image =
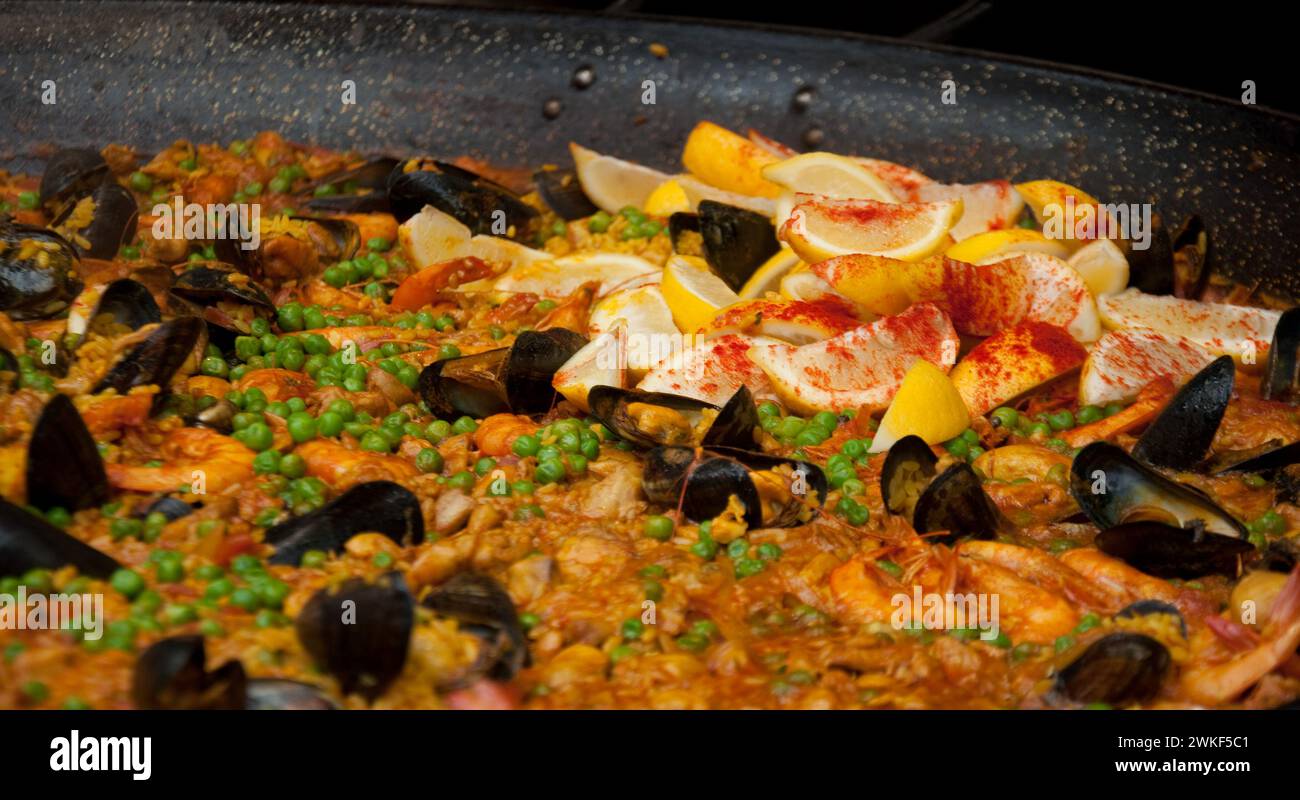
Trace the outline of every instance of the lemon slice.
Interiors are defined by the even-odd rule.
[[[1121,291],[1127,286],[1129,278],[1129,264],[1122,250],[1111,239],[1100,239],[1089,243],[1078,249],[1067,261],[1080,275],[1094,296],[1113,294]]]
[[[972,184],[949,184],[931,183],[918,187],[915,200],[929,202],[956,199],[961,199],[963,203],[963,214],[950,233],[958,242],[983,233],[1011,228],[1020,217],[1025,204],[1021,197],[1007,180],[996,180]]]
[[[694,257],[677,255],[670,258],[665,266],[661,285],[663,296],[672,312],[673,319],[682,332],[693,333],[708,323],[719,310],[740,300],[739,296],[728,287],[724,281],[709,271],[704,261]]]
[[[469,245],[472,234],[468,228],[457,220],[432,206],[425,206],[422,210],[403,223],[399,229],[399,242],[409,263],[420,269],[455,258],[459,258],[469,254]]]
[[[590,150],[570,142],[570,151],[575,163],[575,170],[583,190],[594,205],[609,213],[616,213],[625,207],[632,206],[640,209],[654,190],[672,177],[657,170]]]
[[[674,213],[681,212],[689,212],[692,208],[691,202],[686,192],[678,181],[673,178],[659,185],[645,200],[643,209],[646,214],[659,217],[667,217]]]
[[[1069,251],[1064,245],[1057,241],[1050,240],[1037,230],[1015,228],[990,231],[969,237],[948,248],[945,255],[949,258],[973,264],[989,263],[1003,259],[1008,253],[1023,252],[1043,252],[1063,259],[1069,257]]]
[[[763,177],[793,192],[818,195],[838,199],[869,199],[884,202],[897,202],[897,198],[883,181],[872,172],[850,158],[823,152],[814,152],[797,156],[762,168]]]
[[[703,121],[696,125],[688,137],[683,151],[682,163],[689,172],[711,185],[730,192],[761,197],[775,198],[781,189],[762,177],[762,168],[776,161],[776,157],[747,139],[711,122]]]
[[[626,326],[624,358],[626,366],[637,377],[678,351],[682,345],[682,340],[671,311],[659,286],[647,285],[635,289],[623,290],[609,295],[593,307],[588,322],[588,333],[592,336],[600,336],[613,331],[621,324]]]
[[[905,261],[921,260],[942,249],[951,242],[947,234],[962,213],[962,201],[956,200],[933,203],[887,203],[866,199],[843,200],[811,197],[805,200],[802,195],[778,235],[804,260],[811,264],[838,256],[861,253],[878,255]]]
[[[502,292],[528,292],[551,297],[567,297],[583,284],[592,281],[599,281],[601,285],[598,294],[610,291],[615,286],[636,277],[657,272],[657,268],[650,262],[629,254],[598,252],[591,252],[550,260],[531,261],[512,268],[496,279],[493,288]]]
[[[783,279],[802,262],[796,254],[788,248],[784,247],[759,266],[742,287],[738,294],[741,299],[760,299],[767,293],[779,291]]]
[[[558,369],[553,377],[552,385],[560,394],[584,411],[589,410],[587,396],[592,386],[605,385],[626,388],[627,384],[626,363],[627,323],[620,318],[611,329],[593,338]]]
[[[936,444],[959,436],[970,425],[970,415],[957,389],[947,375],[928,361],[918,358],[907,372],[880,424],[868,452],[876,453],[886,451],[897,441],[907,435],[918,435],[928,444]]]
[[[1087,241],[1076,237],[1075,232],[1081,223],[1090,223],[1096,234],[1094,238],[1105,238],[1103,228],[1109,227],[1109,220],[1104,225],[1095,218],[1100,214],[1098,199],[1077,187],[1054,180],[1040,180],[1018,184],[1014,187],[1024,200],[1048,238],[1059,239],[1071,251],[1076,250]],[[1074,210],[1071,216],[1065,215],[1068,209]]]
[[[1083,190],[1071,185],[1053,180],[1038,180],[1016,184],[1014,188],[1021,196],[1039,222],[1043,222],[1048,205],[1066,205],[1068,199],[1078,208],[1084,206],[1095,206],[1099,204],[1099,200]]]
[[[872,411],[886,409],[913,362],[922,358],[949,368],[955,362],[959,341],[950,319],[932,303],[918,303],[900,314],[880,319],[829,339],[801,346],[777,345],[753,348],[748,355],[766,373],[781,401],[788,407],[801,414],[862,408]]]
[[[717,188],[690,174],[681,174],[674,178],[687,194],[691,205],[691,210],[695,210],[702,200],[710,200],[750,210],[771,218],[776,212],[776,201],[770,198],[740,194]]]

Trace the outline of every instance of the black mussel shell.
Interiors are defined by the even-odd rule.
[[[80,289],[73,270],[79,259],[72,245],[54,231],[9,222],[6,218],[0,217],[0,310],[12,318],[20,320],[49,317],[64,309]]]
[[[197,412],[191,417],[187,417],[187,423],[197,427],[208,428],[226,434],[232,433],[234,417],[239,411],[233,404],[223,398],[217,401],[208,407]]]
[[[389,210],[387,191],[388,179],[400,161],[390,157],[377,157],[359,165],[329,174],[314,182],[303,190],[313,197],[305,202],[304,207],[317,211],[329,213],[360,213],[385,212]],[[339,194],[316,196],[315,190],[323,186],[333,186],[336,192],[346,190],[346,184],[354,185],[358,191]]]
[[[361,246],[359,226],[350,220],[336,217],[296,214],[287,219],[288,224],[310,226],[324,232],[324,238],[311,229],[302,233],[315,247],[320,261],[326,263],[351,259]],[[235,237],[219,238],[214,243],[215,254],[219,262],[236,267],[240,271],[257,278],[265,278],[268,272],[264,259],[267,243],[288,233],[280,232],[267,232],[264,226],[256,249],[244,249],[245,241]]]
[[[1300,463],[1300,440],[1284,446],[1280,440],[1274,439],[1254,448],[1216,452],[1207,466],[1208,471],[1215,475],[1234,472],[1272,474],[1289,465]]]
[[[108,579],[120,565],[112,558],[22,508],[0,498],[0,575],[21,575],[29,570],[37,568],[55,570],[70,565],[76,567],[80,574],[102,579]]]
[[[482,573],[464,572],[456,575],[427,594],[420,603],[441,616],[454,619],[482,640],[484,647],[473,670],[452,686],[439,687],[445,691],[469,685],[480,676],[503,681],[510,680],[520,669],[528,664],[529,656],[526,635],[519,621],[519,614],[508,594],[494,579]]]
[[[1300,562],[1300,544],[1293,539],[1285,538],[1281,539],[1270,539],[1265,547],[1258,560],[1251,565],[1255,569],[1262,569],[1285,573],[1291,572]]]
[[[45,511],[56,506],[70,511],[98,506],[108,501],[110,493],[105,470],[99,451],[80,414],[66,395],[55,394],[42,410],[29,441],[26,471],[27,503]]]
[[[511,346],[472,355],[436,361],[421,372],[418,386],[421,397],[435,412],[445,415],[464,414],[477,418],[508,412],[528,414],[546,412],[556,402],[556,395],[552,382],[555,372],[587,343],[585,337],[566,329],[553,328],[543,331],[521,332]]]
[[[676,212],[669,216],[668,225],[669,236],[675,252],[683,252],[681,241],[683,234],[688,233],[701,234],[700,216],[693,212]]]
[[[780,249],[771,220],[762,214],[710,200],[703,200],[698,204],[699,231],[703,241],[704,257],[714,272],[735,291],[739,291],[756,269]]]
[[[673,446],[735,447],[741,449],[749,449],[755,446],[754,430],[759,423],[756,407],[751,392],[743,384],[722,408],[697,399],[673,394],[624,389],[603,385],[592,387],[587,397],[592,415],[622,438],[644,447]],[[679,425],[651,429],[639,424],[628,409],[636,404],[669,410],[663,415],[686,425],[685,430]],[[716,410],[716,416],[701,436],[697,430],[699,417],[704,412]]]
[[[908,435],[895,442],[889,449],[882,467],[880,482],[883,502],[888,511],[910,517],[917,501],[936,473],[938,458],[928,444],[918,436]]]
[[[162,313],[151,291],[144,285],[130,278],[123,278],[112,282],[105,287],[95,308],[89,318],[85,320],[86,332],[92,330],[107,317],[110,326],[126,328],[132,332],[147,325],[162,322]]]
[[[1162,412],[1148,427],[1132,450],[1133,457],[1148,464],[1179,470],[1191,470],[1203,460],[1214,438],[1230,400],[1235,380],[1235,366],[1231,356],[1221,356],[1199,372],[1180,389]]]
[[[1205,289],[1212,271],[1210,264],[1211,255],[1210,238],[1202,220],[1198,215],[1191,215],[1174,235],[1171,244],[1171,257],[1175,295],[1180,298],[1199,299]]]
[[[1300,378],[1300,363],[1297,352],[1300,348],[1300,307],[1294,307],[1283,312],[1278,320],[1265,364],[1264,373],[1261,379],[1260,390],[1261,397],[1268,400],[1285,400],[1294,398],[1297,393],[1297,383]]]
[[[290,680],[276,679],[252,679],[247,682],[244,710],[278,710],[297,711],[338,710],[338,705],[321,688],[310,684]]]
[[[299,613],[295,625],[299,640],[318,665],[336,678],[344,694],[358,693],[370,700],[377,698],[401,672],[406,661],[414,619],[414,602],[400,574],[392,572],[371,583],[361,579],[350,579],[335,587],[322,589],[310,598]]]
[[[202,305],[208,305],[222,301],[252,306],[269,313],[276,309],[268,293],[259,285],[235,269],[214,263],[191,266],[175,278],[170,291],[183,298]]]
[[[39,187],[39,196],[41,204],[58,203],[89,194],[105,181],[109,174],[109,165],[100,153],[92,149],[70,148],[61,150],[52,155],[46,164]]]
[[[1077,658],[1057,674],[1055,690],[1070,700],[1082,703],[1106,703],[1113,706],[1125,706],[1150,700],[1157,694],[1172,662],[1169,652],[1161,643],[1145,635],[1122,632],[1110,634],[1095,641]]]
[[[571,221],[591,216],[599,211],[598,207],[587,197],[574,170],[564,169],[539,170],[532,177],[541,198],[551,210],[564,220]]]
[[[204,322],[196,317],[188,316],[173,319],[163,323],[115,363],[93,389],[91,393],[98,393],[111,388],[124,396],[133,387],[145,385],[156,385],[164,389],[177,371],[192,354],[205,333]]]
[[[1169,295],[1175,291],[1174,261],[1171,236],[1160,213],[1152,214],[1151,246],[1143,250],[1130,249],[1127,255],[1129,266],[1129,286],[1137,288],[1147,294]]]
[[[409,162],[398,165],[389,179],[388,196],[392,212],[400,223],[415,215],[426,205],[430,205],[458,220],[475,234],[494,235],[527,242],[531,237],[533,224],[540,212],[523,202],[508,189],[465,169],[439,161],[420,160],[408,171]]]
[[[402,545],[422,541],[424,532],[423,521],[418,499],[407,489],[391,481],[373,481],[355,485],[329,503],[317,510],[285,521],[266,531],[265,541],[277,548],[269,560],[273,564],[298,565],[304,553],[312,550],[339,552],[350,537],[363,532],[380,532]]]
[[[993,538],[1007,526],[1007,521],[983,489],[979,477],[967,463],[957,463],[948,468],[929,483],[916,501],[911,523],[917,533],[948,531],[947,535],[935,540],[949,543],[968,538],[984,539]]]
[[[1207,532],[1199,525],[1180,528],[1153,521],[1136,521],[1105,529],[1096,536],[1095,545],[1098,549],[1148,574],[1163,578],[1191,579],[1210,574],[1237,576],[1240,558],[1255,548],[1247,540]]]
[[[1164,601],[1153,599],[1144,599],[1133,602],[1115,614],[1115,618],[1131,618],[1155,615],[1168,615],[1177,619],[1183,637],[1186,638],[1188,633],[1186,621],[1179,609],[1174,605]]]
[[[714,518],[725,511],[731,497],[735,496],[745,508],[744,520],[751,529],[763,527],[782,527],[801,524],[800,513],[806,506],[801,496],[813,491],[819,507],[828,493],[828,482],[822,470],[812,463],[729,447],[719,447],[705,451],[696,461],[693,449],[680,447],[656,447],[647,454],[643,478],[643,489],[652,501],[681,508],[687,519],[698,521]],[[802,481],[802,492],[796,492],[791,484],[782,490],[790,495],[775,506],[767,505],[768,514],[764,515],[764,504],[771,502],[770,492],[760,493],[754,474],[769,472],[783,465],[791,468],[794,479]],[[774,478],[785,483],[784,475]]]
[[[1086,446],[1076,455],[1071,467],[1070,492],[1090,520],[1102,530],[1141,520],[1153,520],[1185,529],[1198,520],[1207,532],[1235,538],[1247,539],[1247,532],[1243,525],[1220,507],[1206,494],[1192,487],[1171,481],[1128,455],[1118,446],[1104,442],[1097,442]]]
[[[80,256],[101,259],[111,259],[116,256],[120,248],[134,236],[137,228],[138,208],[134,197],[130,191],[114,181],[104,181],[87,197],[94,204],[89,219],[82,225],[74,229],[69,226],[72,217],[79,206],[81,201],[69,204],[53,224],[73,245]]]
[[[193,512],[195,507],[178,498],[165,496],[148,505],[136,515],[142,518],[156,512],[163,514],[168,521],[173,521],[187,516]]]
[[[210,673],[206,668],[206,656],[203,636],[197,635],[180,635],[159,640],[143,652],[137,660],[132,678],[132,698],[135,708],[157,710],[237,710],[245,707],[247,677],[239,661],[230,661]]]

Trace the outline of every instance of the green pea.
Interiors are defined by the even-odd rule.
[[[117,591],[129,599],[134,599],[145,587],[144,579],[137,573],[127,568],[122,568],[113,572],[110,578],[110,585]]]
[[[281,459],[281,455],[277,450],[266,450],[257,454],[253,461],[254,472],[259,475],[275,473],[279,471]]]
[[[447,483],[454,488],[467,491],[473,488],[476,483],[476,476],[471,472],[466,470],[457,473],[449,477]]]
[[[536,482],[543,484],[555,483],[563,479],[566,473],[563,463],[557,459],[553,459],[544,461],[538,464],[534,473],[534,478]]]
[[[1007,407],[999,407],[992,412],[991,416],[992,424],[996,427],[1001,427],[1009,430],[1013,430],[1017,427],[1019,419],[1019,414],[1015,409]]]
[[[305,411],[297,411],[290,414],[286,422],[290,435],[296,443],[303,443],[316,437],[318,430],[317,420]]]
[[[643,526],[643,532],[646,537],[660,541],[666,541],[671,538],[675,527],[674,521],[669,517],[662,515],[653,515],[647,518]]]
[[[130,175],[129,182],[132,188],[139,192],[149,192],[153,187],[153,179],[148,175],[137,170]]]
[[[459,435],[474,432],[477,428],[477,424],[474,419],[468,416],[460,416],[452,425],[452,433]]]
[[[614,219],[606,211],[599,211],[588,219],[587,224],[588,230],[593,233],[605,233]]]
[[[1109,417],[1120,412],[1125,408],[1123,404],[1119,403],[1110,403],[1105,406],[1103,410],[1104,416]]]
[[[1048,416],[1048,423],[1052,430],[1057,431],[1066,430],[1075,426],[1075,421],[1074,414],[1067,409],[1053,413]]]
[[[434,473],[441,472],[444,465],[444,461],[440,453],[435,448],[424,448],[417,454],[415,462],[418,469],[423,473]]]
[[[1087,405],[1080,408],[1075,415],[1075,422],[1079,425],[1086,425],[1097,421],[1103,418],[1104,412],[1102,408],[1094,405]]]
[[[245,445],[256,451],[262,451],[271,447],[273,443],[273,433],[268,425],[263,422],[253,422],[237,434]]]

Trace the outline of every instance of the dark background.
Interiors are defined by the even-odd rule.
[[[1240,100],[1242,80],[1255,80],[1258,104],[1300,114],[1300,94],[1290,84],[1300,46],[1295,33],[1296,12],[1284,4],[1062,0],[1011,3],[1004,0],[820,0],[755,0],[745,3],[701,2],[697,0],[464,0],[453,4],[509,8],[547,8],[718,19],[826,29],[921,40],[1087,67],[1191,89]]]

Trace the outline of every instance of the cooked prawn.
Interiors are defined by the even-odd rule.
[[[960,558],[961,570],[961,585],[966,589],[998,597],[999,625],[1015,642],[1025,641],[1042,644],[1054,642],[1057,638],[1071,632],[1079,623],[1079,614],[1066,599],[1019,576],[1016,572],[992,562],[965,555]]]
[[[961,555],[968,556],[1004,567],[1048,590],[1061,595],[1073,602],[1112,615],[1128,603],[1127,594],[1088,579],[1056,558],[1041,550],[993,541],[971,540],[963,543],[958,550]]]
[[[515,439],[521,436],[533,434],[540,427],[526,417],[510,414],[495,414],[484,419],[473,435],[474,441],[481,454],[496,457],[508,455]]]
[[[537,323],[536,330],[546,330],[552,328],[564,328],[581,333],[586,333],[593,298],[600,287],[600,282],[593,281],[583,284],[566,299],[559,304]]]
[[[207,494],[220,492],[253,476],[254,451],[233,439],[210,429],[185,427],[171,431],[161,445],[164,465],[160,467],[120,464],[105,464],[108,481],[115,488],[143,492],[170,492],[183,485],[190,486],[200,481]]]
[[[1171,603],[1180,609],[1189,620],[1196,619],[1213,610],[1211,601],[1194,590],[1179,589],[1166,581],[1146,574],[1129,565],[1094,548],[1082,548],[1068,551],[1060,556],[1061,561],[1097,585],[1113,592],[1120,592],[1126,595],[1126,603],[1142,599],[1156,599]]]
[[[1124,433],[1150,422],[1158,415],[1173,396],[1173,385],[1166,377],[1153,382],[1141,390],[1136,400],[1133,404],[1113,415],[1089,424],[1077,427],[1062,434],[1062,438],[1073,448],[1078,448],[1097,441],[1108,440],[1120,433]]]
[[[916,585],[926,594],[945,594],[952,591],[956,577],[956,563],[948,549],[941,546],[927,547],[913,556],[898,559],[904,567],[902,579],[896,579],[879,567],[871,554],[859,554],[832,570],[828,579],[831,593],[842,617],[857,623],[885,622],[899,609],[894,599],[900,595],[909,596]]]
[[[315,382],[303,373],[282,369],[258,369],[248,373],[235,384],[235,388],[242,392],[255,387],[264,393],[268,402],[286,401],[293,397],[307,398],[316,388]]]
[[[402,481],[416,476],[420,473],[413,464],[399,457],[363,450],[354,450],[333,441],[317,439],[300,445],[293,451],[304,459],[308,474],[321,479],[333,489],[343,489],[358,483],[376,480]]]

